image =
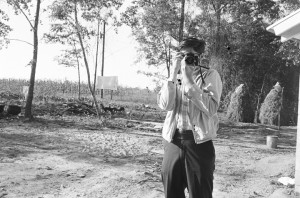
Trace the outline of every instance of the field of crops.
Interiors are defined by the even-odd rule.
[[[35,88],[34,93],[35,101],[37,101],[43,97],[53,97],[69,99],[72,98],[78,98],[79,94],[78,82],[74,82],[66,80],[64,81],[37,80],[35,83]],[[111,90],[104,90],[103,99],[104,101],[108,101],[112,99],[114,101],[133,102],[137,103],[152,104],[156,104],[156,92],[146,89],[132,88],[119,86],[118,90],[111,92]],[[0,79],[0,92],[8,92],[20,95],[21,98],[23,94],[23,86],[28,86],[29,82],[27,80],[17,79]],[[86,83],[81,83],[81,87],[80,96],[86,98],[91,98],[90,92]],[[101,100],[100,94],[100,90],[97,90],[96,92],[98,100]]]
[[[33,107],[33,115],[38,116],[49,115],[53,116],[72,115],[95,115],[96,112],[93,106],[93,101],[89,90],[87,84],[81,83],[80,99],[81,99],[79,104],[78,83],[76,82],[64,81],[58,82],[60,81],[38,80],[35,84]],[[96,90],[97,101],[107,107],[118,108],[122,107],[125,110],[121,112],[109,112],[105,112],[112,118],[123,118],[143,120],[163,121],[166,113],[159,109],[156,103],[156,92],[147,89],[131,88],[123,87],[119,86],[117,91],[104,90],[103,94],[103,98],[101,98],[100,90]],[[25,108],[25,99],[23,91],[23,87],[28,85],[28,81],[17,79],[0,79],[0,103],[8,105],[8,104],[21,106],[22,109],[21,116],[23,115]]]

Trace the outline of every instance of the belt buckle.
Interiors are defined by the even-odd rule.
[[[178,129],[179,134],[180,133],[182,133],[186,130],[180,129]]]

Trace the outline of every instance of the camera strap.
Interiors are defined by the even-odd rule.
[[[205,81],[203,75],[201,68],[203,66],[200,66],[200,73],[202,81],[202,84],[205,85]]]

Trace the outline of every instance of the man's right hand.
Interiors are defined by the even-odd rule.
[[[177,75],[181,67],[181,61],[183,58],[182,53],[178,52],[178,54],[177,52],[175,58],[173,62],[174,63],[171,69],[170,75],[170,79],[174,82],[176,81]]]

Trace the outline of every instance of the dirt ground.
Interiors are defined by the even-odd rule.
[[[69,116],[46,116],[38,116],[34,122],[25,122],[21,119],[16,118],[0,119],[0,198],[50,198],[54,197],[69,198],[83,197],[92,198],[163,198],[163,189],[160,176],[163,148],[160,128],[163,123],[128,120],[124,118],[110,120],[104,127],[95,117]],[[220,127],[217,138],[214,142],[216,150],[216,167],[214,185],[214,198],[242,198],[269,197],[276,189],[283,189],[287,196],[292,197],[294,188],[285,186],[277,182],[278,178],[285,176],[294,178],[295,161],[296,127],[282,127],[279,132],[267,126],[241,123],[235,124],[222,121]],[[279,136],[278,149],[269,149],[266,145],[266,135],[275,134]]]

